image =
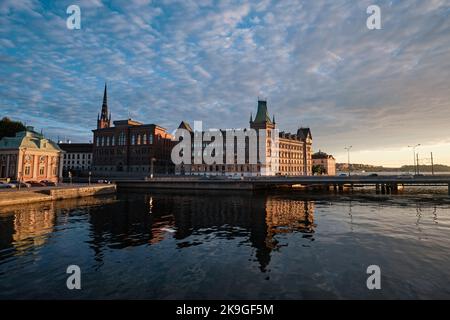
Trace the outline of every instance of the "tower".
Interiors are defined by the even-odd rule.
[[[258,161],[261,167],[259,171],[261,175],[275,175],[278,171],[278,161],[279,163],[278,154],[278,131],[276,128],[275,117],[271,120],[268,112],[267,101],[265,100],[258,99],[258,109],[255,118],[250,117],[250,128],[257,130],[258,144]],[[265,138],[265,143],[260,140]]]
[[[98,115],[97,124],[97,129],[109,128],[110,126],[111,118],[111,114],[108,115],[107,95],[107,87],[105,82],[103,101],[101,110],[101,114]]]

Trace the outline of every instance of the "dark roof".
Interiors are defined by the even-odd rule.
[[[310,128],[299,128],[297,131],[297,135],[301,137],[303,139],[304,139],[308,138],[309,135],[309,138],[312,138],[312,136]]]
[[[328,154],[319,150],[319,152],[317,152],[313,154],[312,153],[312,158],[315,159],[327,159],[332,158],[334,159],[332,155],[328,155]]]
[[[190,124],[184,121],[182,121],[179,126],[178,128],[181,129],[185,129],[189,131],[189,132],[193,132],[193,131],[190,125],[188,125]]]
[[[63,150],[69,153],[92,153],[93,149],[93,144],[91,143],[58,143],[59,147]]]
[[[258,107],[256,116],[253,122],[256,123],[266,123],[264,122],[272,123],[269,116],[267,106],[267,101],[262,100],[258,100]]]

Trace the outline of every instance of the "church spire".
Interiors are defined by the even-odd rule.
[[[107,96],[107,87],[106,83],[105,83],[103,99],[102,107],[101,118],[106,120],[108,117],[108,113]]]
[[[100,128],[106,128],[110,127],[111,116],[110,112],[108,115],[107,93],[107,85],[105,81],[104,91],[103,100],[100,116],[97,123],[98,123],[97,127]]]

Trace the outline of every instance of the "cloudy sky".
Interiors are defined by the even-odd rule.
[[[270,0],[254,1],[214,0],[92,0],[74,1],[1,0],[0,5],[0,116],[8,116],[34,126],[50,137],[65,137],[75,141],[89,141],[101,106],[104,81],[108,83],[109,104],[113,120],[131,117],[146,123],[158,123],[171,131],[182,121],[202,120],[207,128],[247,127],[250,111],[255,114],[258,96],[268,98],[269,113],[274,114],[280,130],[295,131],[300,126],[310,126],[314,139],[314,148],[334,154],[339,161],[346,162],[345,146],[352,145],[351,162],[378,164],[393,166],[412,162],[412,152],[408,145],[420,143],[420,157],[425,162],[433,150],[436,163],[450,163],[450,0],[355,1],[351,0]],[[70,30],[66,27],[67,7],[73,3],[81,7],[81,30]],[[381,30],[369,30],[366,25],[368,6],[373,4],[381,8]]]

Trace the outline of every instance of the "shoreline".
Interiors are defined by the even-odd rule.
[[[60,200],[78,198],[90,196],[101,195],[116,193],[117,188],[115,184],[98,184],[94,185],[83,185],[56,187],[39,188],[34,190],[32,188],[17,190],[18,189],[2,190],[0,193],[0,207],[11,205],[27,204],[39,202]]]

